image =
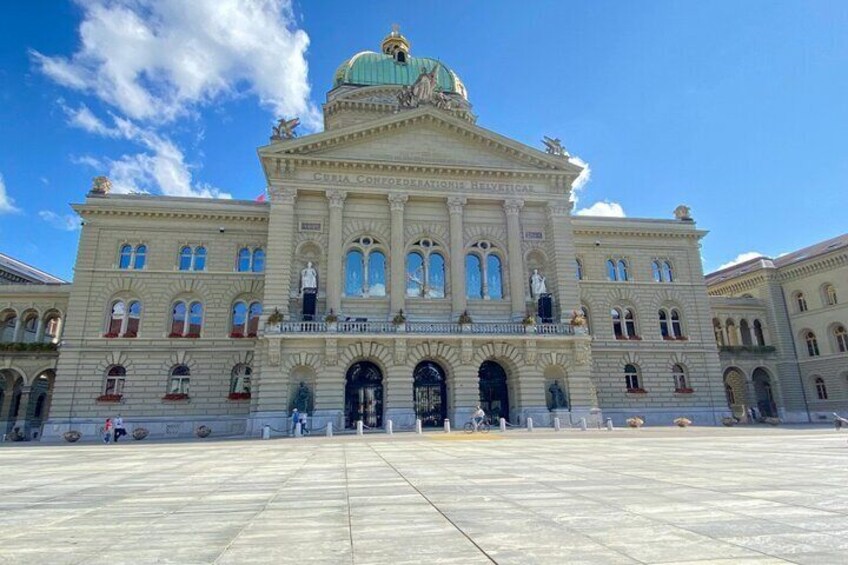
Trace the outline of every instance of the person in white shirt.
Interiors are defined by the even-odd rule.
[[[114,421],[114,440],[116,444],[120,437],[127,435],[123,420],[120,413]]]
[[[480,424],[484,421],[485,417],[485,413],[481,406],[477,404],[477,408],[472,416],[472,420],[474,424],[475,432]]]

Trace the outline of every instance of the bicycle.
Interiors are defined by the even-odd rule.
[[[491,430],[491,426],[488,420],[485,419],[476,425],[476,431],[475,429],[475,425],[473,420],[467,421],[464,426],[464,431],[469,434],[478,431],[482,433],[487,433]]]

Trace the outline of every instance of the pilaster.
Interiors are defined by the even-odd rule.
[[[329,226],[327,259],[327,279],[326,283],[327,301],[327,309],[332,311],[336,314],[340,314],[341,302],[342,268],[342,228],[344,203],[347,196],[347,192],[336,190],[331,190],[326,193],[329,209]]]
[[[406,291],[405,270],[405,255],[404,250],[405,246],[404,235],[404,211],[405,205],[408,200],[408,195],[392,193],[388,195],[391,217],[390,280],[390,312],[393,317],[398,311],[404,308]]]
[[[467,307],[465,280],[465,272],[463,212],[467,201],[466,197],[448,197],[447,202],[450,218],[450,254],[451,276],[452,318],[456,319]]]
[[[504,200],[503,205],[507,221],[508,255],[511,307],[512,318],[516,320],[523,318],[525,314],[526,304],[523,258],[521,248],[521,238],[520,211],[524,204],[523,200],[517,199]]]
[[[552,259],[557,292],[556,300],[560,321],[569,321],[572,311],[579,309],[580,305],[579,289],[576,280],[576,253],[570,216],[573,203],[567,200],[550,201],[547,208],[548,218],[548,230],[551,234],[554,255]]]
[[[295,213],[296,189],[277,186],[272,186],[270,190],[271,202],[271,212],[269,218],[268,234],[266,254],[264,312],[267,317],[276,307],[288,319],[290,315],[289,311],[292,261],[293,261],[292,245],[295,229]]]

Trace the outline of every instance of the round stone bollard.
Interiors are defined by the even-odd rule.
[[[527,430],[530,432],[534,431],[533,430],[533,421],[531,417],[528,417],[526,422]]]
[[[270,435],[271,429],[269,425],[265,424],[262,429],[261,438],[263,440],[268,440],[270,439]]]
[[[451,431],[451,427],[450,420],[446,418],[444,421],[444,429],[445,433],[450,433]]]
[[[357,435],[362,436],[363,434],[363,424],[362,420],[358,420],[356,424],[356,431]]]
[[[388,419],[386,427],[386,433],[389,435],[393,435],[393,421]]]
[[[332,422],[328,422],[326,428],[326,437],[333,437],[333,426]]]
[[[611,418],[607,418],[606,421],[606,429],[609,431],[613,431],[614,428],[613,423]]]
[[[421,433],[422,435],[422,423],[420,419],[416,419],[416,433],[420,435]]]
[[[581,418],[580,421],[580,427],[581,431],[587,431],[587,423],[586,418]]]
[[[556,417],[555,419],[554,417],[554,427],[555,431],[561,431],[561,423],[560,418]]]
[[[299,421],[296,425],[295,430],[295,437],[302,437],[302,425]]]
[[[501,417],[499,420],[499,425],[501,433],[502,432],[506,432],[506,422],[505,418]]]

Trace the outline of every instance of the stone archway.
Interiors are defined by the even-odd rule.
[[[725,397],[728,407],[733,415],[741,420],[747,418],[746,408],[750,403],[747,398],[746,378],[742,371],[735,367],[730,367],[725,370],[723,380]]]
[[[381,370],[375,363],[368,361],[359,361],[350,366],[346,374],[345,395],[345,427],[351,429],[356,427],[356,422],[361,420],[365,426],[372,428],[383,427],[383,374]]]
[[[55,372],[52,368],[43,371],[32,381],[29,395],[29,399],[26,414],[26,428],[27,436],[36,439],[41,435],[41,428],[44,421],[48,418],[55,378]]]
[[[778,417],[777,406],[775,400],[773,386],[771,378],[769,374],[765,369],[758,367],[752,372],[752,380],[754,391],[756,398],[756,406],[760,416],[767,417]]]
[[[421,420],[422,426],[439,427],[443,425],[447,415],[447,388],[445,371],[439,364],[429,360],[424,360],[417,365],[413,373],[413,401],[416,418]]]
[[[510,416],[510,394],[506,370],[500,363],[488,359],[481,364],[478,373],[480,405],[492,422],[497,422],[499,418],[504,418],[509,422]]]

